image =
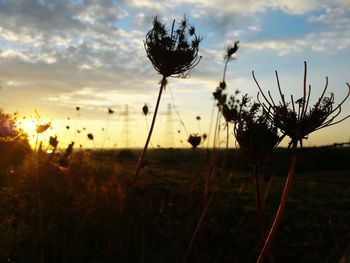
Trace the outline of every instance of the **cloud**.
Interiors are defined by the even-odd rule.
[[[190,10],[190,21],[204,38],[200,48],[203,59],[193,72],[191,80],[187,82],[169,81],[175,87],[186,86],[186,94],[198,90],[202,87],[206,90],[214,89],[222,75],[224,54],[228,39],[241,39],[241,51],[246,50],[245,56],[254,56],[258,53],[273,52],[281,56],[311,51],[315,53],[344,51],[350,47],[348,9],[344,9],[347,0],[324,8],[324,1],[311,0],[306,2],[301,0],[289,1],[285,0],[279,1],[268,0],[262,1],[249,0],[245,1],[210,0],[166,1],[155,0],[129,1],[100,1],[98,5],[93,1],[24,1],[0,1],[0,56],[1,84],[9,93],[16,94],[17,98],[22,97],[22,102],[27,99],[43,105],[51,105],[55,102],[63,107],[70,107],[78,102],[84,105],[97,108],[120,103],[124,100],[142,104],[147,96],[157,90],[160,77],[153,69],[151,64],[145,54],[143,44],[144,35],[150,27],[156,11],[167,23],[174,18],[182,17],[185,10]],[[258,19],[260,14],[268,14],[272,10],[281,10],[288,14],[309,16],[309,23],[323,26],[317,31],[293,38],[272,39],[263,34],[265,29]],[[245,65],[246,69],[252,65]],[[34,94],[40,97],[39,101]]]

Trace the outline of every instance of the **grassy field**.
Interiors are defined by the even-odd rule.
[[[208,185],[207,180],[213,157],[204,150],[157,149],[147,152],[145,165],[139,178],[133,178],[139,152],[115,150],[97,152],[86,150],[75,150],[67,169],[58,166],[56,156],[51,162],[44,153],[28,155],[22,165],[1,170],[0,183],[0,262],[185,262],[215,262],[254,262],[259,252],[259,235],[256,228],[255,187],[250,173],[251,168],[237,150],[231,150],[228,154],[226,164],[222,164],[223,152],[219,152],[212,179]],[[278,232],[272,244],[272,252],[275,262],[339,262],[345,249],[350,243],[350,190],[349,148],[307,148],[300,151],[296,176]],[[287,149],[278,149],[272,163],[260,169],[265,207],[264,220],[266,229],[270,226],[277,208],[289,164],[289,153]],[[205,196],[206,185],[208,190]]]

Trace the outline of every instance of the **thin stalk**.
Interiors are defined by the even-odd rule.
[[[262,218],[262,212],[261,201],[260,186],[260,182],[258,172],[258,167],[255,163],[253,166],[253,176],[255,181],[256,193],[256,199],[257,217],[257,229],[260,236],[261,236],[263,231]]]
[[[40,263],[45,262],[44,257],[44,244],[43,233],[42,206],[41,195],[40,180],[39,176],[38,159],[38,153],[37,146],[39,134],[37,133],[35,145],[34,150],[34,163],[35,167],[36,183],[37,196],[38,214],[38,226],[39,230],[40,248]]]
[[[283,192],[281,198],[278,210],[276,214],[275,218],[268,235],[266,239],[263,247],[258,258],[257,263],[263,263],[264,259],[266,255],[269,250],[271,242],[276,232],[285,207],[289,192],[292,184],[293,178],[295,174],[296,161],[297,157],[297,141],[293,141],[292,148],[292,158],[288,173],[288,174]]]
[[[145,156],[146,150],[147,152],[148,145],[150,141],[154,126],[158,110],[162,93],[163,89],[165,89],[166,85],[166,78],[164,75],[163,78],[162,78],[159,92],[155,110],[154,112],[152,121],[148,136],[146,142],[141,156],[139,160],[135,175],[135,180],[137,176],[138,177],[140,170]]]
[[[205,218],[207,214],[214,196],[215,191],[214,193],[213,191],[208,201],[205,201],[203,209],[201,214],[198,220],[195,228],[188,246],[184,257],[183,262],[184,263],[188,262],[189,257],[194,243],[196,239],[199,234],[203,224]]]
[[[207,154],[209,151],[210,138],[211,134],[212,128],[213,117],[214,119],[215,104],[216,102],[214,101],[211,114],[210,122],[209,126],[209,130],[207,138]]]
[[[109,119],[110,119],[109,115],[107,116],[106,127],[104,131],[104,137],[102,143],[101,150],[103,150],[106,140],[108,133],[109,123]]]
[[[145,116],[146,124],[147,132],[149,132],[150,131],[148,121],[146,114]],[[153,149],[155,148],[153,145],[151,140],[150,139],[150,144]]]

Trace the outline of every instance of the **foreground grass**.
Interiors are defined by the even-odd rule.
[[[39,173],[35,174],[33,159],[29,157],[22,166],[2,172],[0,179],[0,262],[38,262],[43,259],[40,252],[37,193],[34,177],[39,175],[41,192],[44,247],[44,261],[49,262],[182,262],[198,221],[206,207],[203,191],[209,168],[205,151],[161,150],[149,152],[147,163],[135,184],[130,181],[135,170],[136,160],[129,154],[111,151],[97,152],[82,151],[75,153],[68,169],[60,168],[42,155],[38,160]],[[350,210],[345,208],[350,207],[349,170],[344,168],[349,158],[349,149],[320,149],[305,151],[301,157],[298,171],[279,230],[272,244],[272,251],[276,262],[338,262],[350,240]],[[256,216],[254,186],[249,174],[249,168],[236,152],[232,152],[225,170],[218,169],[212,184],[212,199],[189,254],[188,262],[254,262],[257,256],[258,236],[255,225]],[[261,171],[264,176],[263,190],[266,198],[265,219],[266,228],[271,224],[282,190],[288,163],[288,152],[280,149],[275,162]],[[328,160],[327,167],[322,160]]]

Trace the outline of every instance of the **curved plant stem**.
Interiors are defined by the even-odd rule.
[[[281,198],[278,210],[276,214],[275,218],[268,235],[266,239],[263,247],[258,258],[257,263],[261,263],[264,262],[264,259],[266,255],[269,250],[270,245],[278,226],[285,207],[288,196],[291,186],[293,178],[295,174],[295,170],[297,153],[297,142],[293,142],[292,147],[292,158],[288,173],[288,174],[283,192]]]
[[[156,105],[151,125],[146,142],[141,156],[139,160],[135,175],[135,179],[139,174],[148,146],[148,145],[150,141],[154,126],[158,110],[163,89],[165,89],[166,85],[166,78],[164,75],[163,78],[162,77],[160,88]]]

